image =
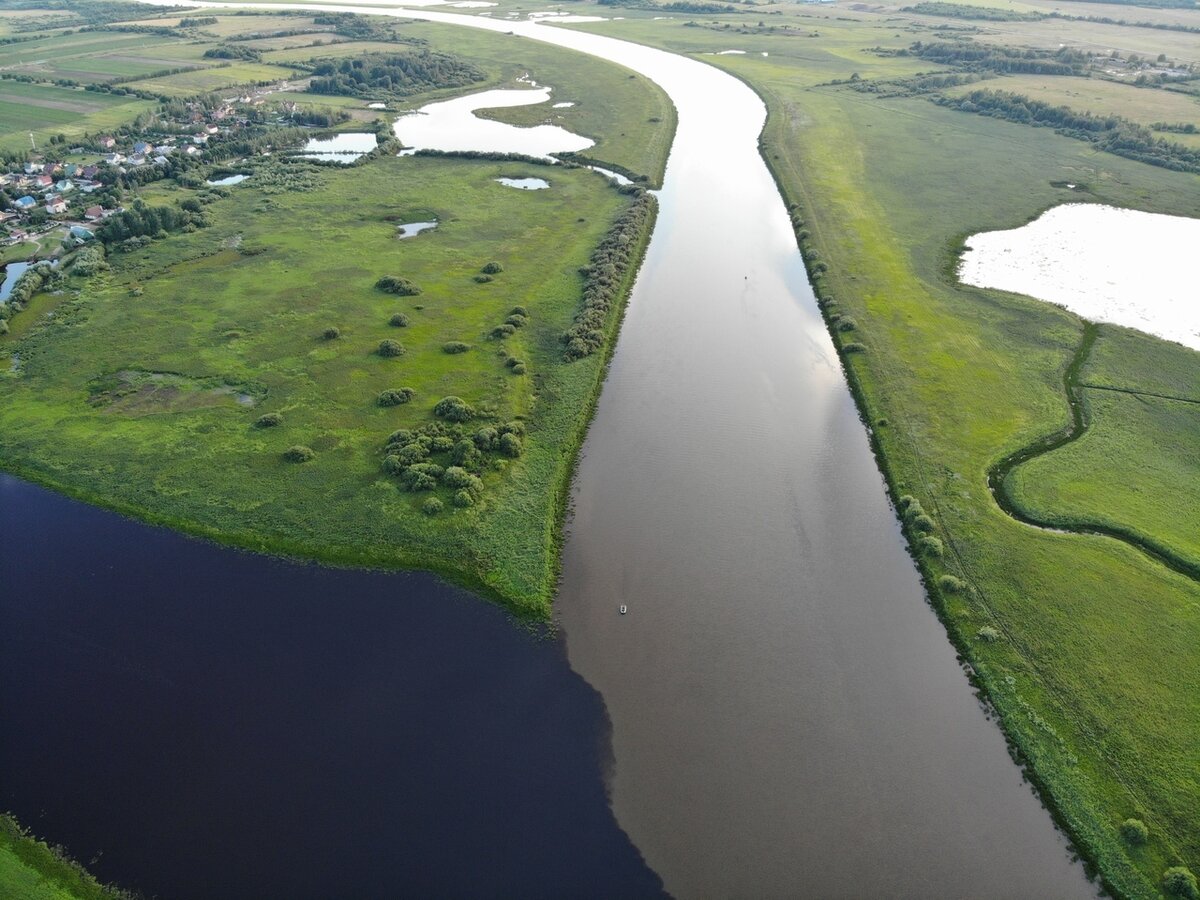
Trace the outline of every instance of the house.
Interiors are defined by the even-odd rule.
[[[95,165],[84,166],[80,173],[84,179],[92,180],[100,172],[99,167]]]
[[[15,202],[15,206],[22,210],[29,210],[36,206],[37,202],[34,197],[27,195],[18,198]]]
[[[205,131],[208,135],[216,135],[219,131],[219,127],[214,124],[210,124],[206,126]]]
[[[14,227],[9,230],[9,236],[11,241],[19,241],[24,239],[28,236],[28,232],[21,228]]]
[[[147,142],[140,141],[133,144],[133,155],[140,155],[144,157],[151,147]]]
[[[104,162],[109,165],[118,165],[124,161],[125,157],[119,153],[107,153],[103,158]]]
[[[75,189],[74,183],[68,179],[63,179],[56,183],[55,186],[56,191],[60,193],[67,193]]]
[[[154,148],[153,153],[157,156],[166,156],[174,152],[174,147],[169,144],[164,144]]]
[[[25,173],[31,175],[41,173],[43,169],[42,163],[31,162],[27,162],[24,167]]]
[[[105,210],[99,205],[87,208],[84,214],[84,218],[89,221],[97,221],[105,218]]]
[[[190,145],[185,148],[184,153],[189,156],[194,156],[200,153],[200,148],[193,145]]]
[[[79,171],[80,167],[72,162],[65,165],[63,175],[68,178],[74,177]]]
[[[128,158],[129,163],[134,166],[140,166],[146,164],[146,158],[144,154],[139,153],[135,153]]]
[[[61,175],[63,172],[63,163],[48,163],[43,166],[43,173],[51,175]]]
[[[76,186],[85,193],[90,193],[103,187],[103,183],[92,180],[80,180],[76,182]]]
[[[169,161],[167,157],[162,155],[157,155],[152,160],[153,164],[161,166],[168,164]]]
[[[191,141],[196,144],[206,144],[208,140],[208,135],[202,132],[201,133],[197,133],[191,136]]]
[[[54,215],[64,213],[67,211],[67,203],[60,195],[49,195],[46,199],[45,208],[48,214]]]
[[[115,139],[111,136],[101,136],[98,141],[99,146],[104,149],[112,149],[116,143]]]
[[[36,188],[43,189],[48,188],[53,185],[53,178],[48,175],[38,175],[33,181],[33,183]]]

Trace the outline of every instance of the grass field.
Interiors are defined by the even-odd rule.
[[[239,85],[286,80],[294,75],[294,70],[285,67],[250,63],[236,63],[226,66],[180,73],[159,78],[146,79],[135,82],[131,86],[167,97],[186,97]]]
[[[1132,85],[1095,78],[1053,77],[1030,75],[1015,75],[987,81],[981,84],[963,85],[947,89],[943,93],[949,96],[960,96],[982,87],[993,90],[1011,91],[1045,103],[1069,106],[1072,110],[1100,115],[1117,115],[1147,126],[1159,122],[1200,124],[1200,98],[1165,90],[1141,88]]]
[[[66,860],[23,831],[17,823],[7,815],[0,815],[0,888],[6,900],[118,900],[120,894],[101,886],[89,875],[75,864]]]
[[[918,37],[897,23],[839,9],[797,12],[818,37],[762,34],[741,15],[689,27],[682,22],[633,20],[581,27],[694,53],[743,48],[748,55],[710,58],[755,86],[769,106],[764,153],[802,217],[806,243],[830,269],[817,280],[818,293],[836,298],[829,311],[851,315],[860,325],[853,338],[868,349],[845,357],[895,492],[918,497],[946,546],[944,559],[923,559],[935,605],[1002,715],[1006,727],[1064,823],[1118,895],[1156,898],[1163,868],[1181,862],[1200,869],[1200,584],[1152,561],[1139,550],[1111,538],[1056,534],[1022,525],[1002,513],[988,491],[987,472],[1001,457],[1067,424],[1063,374],[1083,335],[1079,319],[1055,307],[1015,296],[966,288],[953,280],[954,255],[963,237],[976,231],[1015,227],[1069,197],[1054,182],[1086,183],[1096,199],[1142,209],[1193,216],[1200,203],[1200,179],[1119,159],[1048,131],[968,116],[916,97],[885,100],[826,84],[833,79],[898,77],[937,67],[869,52],[870,46],[903,47]],[[1170,512],[1166,527],[1180,541],[1194,511],[1196,419],[1164,413],[1137,433],[1115,436],[1119,448],[1088,493],[1106,511],[1127,497],[1102,483],[1121,478],[1153,496],[1122,513],[1133,526]],[[1156,359],[1144,369],[1162,371],[1161,353],[1180,352],[1175,371],[1196,371],[1196,354],[1135,333],[1124,333],[1118,359]],[[1131,849],[1117,836],[1117,825],[1129,815],[1144,819],[1152,836],[1145,848]],[[1082,441],[1032,463],[1079,476],[1055,455],[1088,449]],[[941,593],[935,581],[948,573],[968,584],[966,593]],[[1096,433],[1107,440],[1110,416],[1096,415]],[[1175,501],[1161,495],[1181,480],[1188,483]],[[986,625],[1001,637],[991,644],[976,637]]]
[[[60,305],[55,323],[7,345],[21,354],[20,374],[8,377],[0,407],[0,457],[5,467],[117,508],[242,545],[344,562],[431,567],[492,590],[525,614],[545,615],[556,564],[556,513],[566,469],[601,369],[600,356],[567,364],[558,337],[570,324],[580,303],[580,267],[628,199],[586,170],[549,172],[550,191],[519,192],[493,182],[499,176],[528,174],[524,165],[385,157],[353,170],[322,171],[322,189],[256,199],[253,178],[213,206],[214,227],[161,242],[147,253],[114,258],[114,273],[89,285],[78,303]],[[447,505],[435,518],[421,511],[429,493],[407,493],[381,470],[383,446],[392,430],[433,422],[432,407],[448,394],[462,397],[480,412],[476,427],[521,419],[528,430],[523,455],[487,471],[482,501],[466,510]],[[129,372],[149,384],[150,373],[177,373],[162,390],[90,405],[95,379]],[[374,288],[375,280],[389,274],[411,278],[424,288],[418,297],[395,297]],[[530,324],[504,340],[488,336],[518,305],[527,308]],[[434,232],[398,241],[396,224],[435,218],[441,223]],[[411,404],[387,409],[376,402],[382,391],[403,386],[417,391]],[[315,449],[317,457],[302,466],[283,461],[283,451],[298,443]],[[472,278],[490,260],[502,261],[505,271],[483,285]],[[401,340],[406,354],[385,359],[376,350],[387,339]],[[282,413],[283,426],[257,430],[252,423],[266,412]],[[526,362],[525,375],[505,365],[506,352]],[[259,399],[251,408],[235,402],[239,390]],[[443,352],[450,340],[470,346],[464,354]],[[407,328],[388,325],[395,312],[410,317]],[[336,341],[320,337],[330,326],[341,329]]]

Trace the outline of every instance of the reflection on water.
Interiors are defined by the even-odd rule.
[[[341,133],[329,137],[309,140],[297,155],[305,158],[350,163],[375,150],[378,144],[377,136],[372,133]]]
[[[0,806],[91,865],[97,876],[150,895],[174,898],[481,897],[660,897],[661,886],[612,819],[601,776],[606,764],[606,720],[600,697],[566,664],[561,643],[513,624],[498,608],[429,576],[330,569],[240,553],[134,522],[0,474]]]
[[[250,177],[248,174],[235,174],[216,179],[206,180],[206,184],[212,186],[230,186],[238,184]]]
[[[520,127],[476,116],[475,110],[512,107],[543,103],[550,99],[550,87],[531,89],[502,89],[483,91],[446,101],[428,104],[416,112],[397,119],[393,130],[407,148],[449,151],[477,151],[517,153],[549,159],[551,153],[582,150],[593,145],[591,140],[554,125]]]
[[[1143,212],[1095,204],[1074,204],[1055,207],[1020,229],[975,234],[967,239],[958,278],[968,284],[1020,293],[1060,305],[1088,319],[1127,326],[1200,350],[1200,303],[1196,303],[1200,274],[1195,255],[1200,245],[1200,219]]]
[[[549,182],[543,179],[534,177],[511,178],[509,177],[500,177],[493,180],[503,185],[514,188],[525,190],[540,190],[549,188]]]

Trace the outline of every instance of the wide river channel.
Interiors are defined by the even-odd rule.
[[[835,354],[815,305],[782,202],[756,147],[766,110],[748,86],[705,63],[611,38],[537,24],[385,7],[329,7],[500,30],[605,57],[654,79],[676,103],[679,123],[654,231],[578,472],[553,640],[511,625],[500,611],[428,576],[327,570],[229,551],[140,525],[8,478],[0,479],[0,803],[111,879],[161,896],[634,896],[664,891],[684,897],[1088,897],[1096,894],[1007,753],[924,598]]]

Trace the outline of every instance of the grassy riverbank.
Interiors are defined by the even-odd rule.
[[[114,889],[101,885],[79,865],[26,832],[11,816],[0,815],[0,893],[8,900],[119,900],[126,895]]]
[[[523,615],[545,616],[555,580],[560,516],[568,477],[604,369],[603,353],[568,362],[560,338],[580,310],[581,268],[616,218],[636,201],[586,170],[449,159],[384,157],[351,170],[323,169],[314,189],[259,196],[250,180],[207,208],[212,226],[111,257],[112,272],[68,286],[80,295],[61,301],[53,320],[2,346],[20,357],[15,371],[6,363],[0,407],[0,458],[5,468],[93,502],[238,546],[346,563],[429,568],[492,593]],[[510,423],[524,433],[512,448],[487,446],[469,463],[480,475],[469,504],[459,507],[453,488],[409,491],[382,467],[390,434],[441,423],[433,409],[446,396],[460,397],[476,411],[462,435]],[[525,175],[547,178],[550,190],[520,191],[497,184],[496,177]],[[400,297],[375,286],[389,274],[415,281],[420,295]],[[398,224],[437,219],[436,230],[401,240]],[[385,406],[382,394],[395,388],[413,391],[411,402]],[[300,444],[316,455],[306,463],[289,462],[285,451]],[[186,191],[156,186],[145,194],[155,203]],[[523,326],[494,334],[520,307]],[[611,345],[620,313],[614,307],[604,324]],[[403,353],[390,357],[381,350],[385,341],[397,341]],[[503,272],[476,279],[489,262],[500,262]],[[261,428],[266,414],[278,414],[280,424]],[[445,466],[436,447],[422,457]],[[433,496],[443,508],[429,515]]]
[[[689,53],[743,49],[745,54],[704,57],[748,81],[764,98],[770,111],[762,148],[797,216],[797,233],[895,498],[901,507],[935,607],[1000,713],[1006,730],[1056,814],[1115,894],[1157,898],[1165,868],[1181,864],[1200,870],[1200,760],[1200,583],[1161,565],[1128,543],[1106,537],[1053,533],[1019,523],[999,509],[988,488],[988,471],[1005,456],[1069,425],[1064,373],[1083,336],[1083,323],[1065,310],[1017,296],[959,286],[953,274],[956,251],[970,232],[1018,226],[1056,203],[1085,200],[1191,216],[1200,202],[1200,178],[1106,154],[1068,136],[937,106],[907,81],[922,72],[950,70],[893,51],[903,50],[936,26],[896,19],[893,7],[873,13],[778,6],[780,19],[741,14],[662,23],[632,11],[630,21],[584,27]],[[1194,448],[1200,435],[1192,406],[1174,401],[1098,398],[1102,391],[1086,388],[1094,432],[1015,471],[1018,496],[1047,515],[1112,520],[1191,551],[1194,489],[1200,478]],[[1195,386],[1176,383],[1169,373],[1195,372],[1196,353],[1137,333],[1104,327],[1082,380],[1195,397]],[[1130,844],[1118,830],[1127,817],[1143,820],[1150,835],[1145,845]],[[1117,407],[1143,402],[1136,417]],[[1002,33],[973,36],[1002,43]]]

